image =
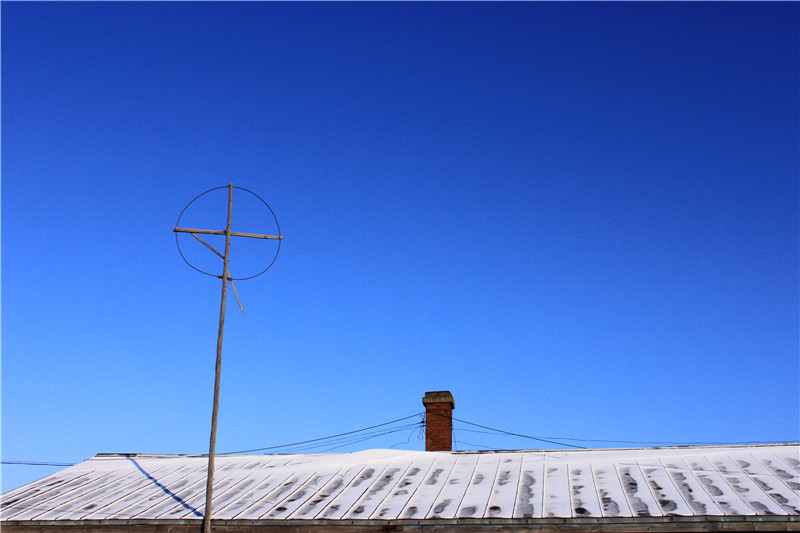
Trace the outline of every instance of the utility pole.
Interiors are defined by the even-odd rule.
[[[232,236],[250,238],[283,240],[282,236],[235,232],[231,231],[232,208],[233,202],[233,183],[228,183],[228,200],[227,223],[224,231],[215,230],[193,229],[174,227],[174,233],[189,233],[223,259],[223,272],[221,276],[216,276],[222,279],[222,290],[217,344],[213,404],[207,475],[205,509],[203,517],[203,533],[211,533],[211,527],[216,435],[219,403],[219,397],[223,336],[228,281],[237,293],[228,269],[230,253],[230,240]],[[197,234],[225,235],[225,241],[224,254],[221,254],[210,245],[201,239]]]

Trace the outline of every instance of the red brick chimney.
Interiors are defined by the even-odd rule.
[[[452,451],[452,412],[455,406],[452,394],[448,391],[432,391],[426,392],[422,401],[426,408],[425,425],[426,423],[426,451]]]

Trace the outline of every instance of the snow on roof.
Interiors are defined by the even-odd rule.
[[[591,450],[480,452],[434,452],[371,450],[354,453],[303,455],[252,455],[216,456],[213,518],[220,520],[337,520],[476,519],[618,517],[800,515],[800,444],[770,445]],[[66,521],[200,519],[204,512],[207,456],[103,454],[2,495],[0,517],[3,521]]]

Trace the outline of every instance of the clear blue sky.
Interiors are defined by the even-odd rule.
[[[798,284],[798,3],[557,3],[2,3],[2,460],[76,463],[99,452],[206,453],[208,442],[221,282],[191,270],[177,254],[172,229],[183,206],[207,189],[233,183],[258,193],[277,213],[286,240],[274,268],[258,279],[237,283],[246,314],[229,298],[223,361],[218,452],[266,447],[332,435],[420,413],[425,390],[451,390],[459,419],[513,432],[598,447],[630,445],[596,440],[651,442],[795,441],[799,439]],[[458,449],[542,448],[546,443],[485,433],[457,422]],[[414,428],[341,448],[424,448]],[[56,468],[3,465],[3,492],[48,474]],[[233,226],[256,213],[237,203]]]

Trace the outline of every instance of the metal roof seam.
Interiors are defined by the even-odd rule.
[[[307,472],[302,475],[290,474],[283,483],[272,491],[267,499],[265,503],[272,504],[257,517],[259,519],[265,519],[269,514],[278,509],[285,499],[291,496],[291,494],[309,480],[313,476],[313,472]]]
[[[469,486],[469,481],[464,482],[465,473],[470,479],[479,459],[478,455],[472,456],[458,456],[453,468],[450,472],[435,502],[433,510],[435,517],[445,514],[442,518],[455,518],[461,503]]]
[[[246,469],[251,470],[228,490],[235,490],[238,488],[247,487],[253,484],[257,484],[259,482],[255,478],[258,462],[254,460],[244,464]],[[212,511],[212,520],[215,513],[218,515],[230,506],[235,503],[236,499],[232,499],[231,501],[224,504],[220,507],[215,505]],[[252,464],[253,466],[249,467],[247,466]],[[247,482],[251,480],[251,484]]]
[[[345,517],[353,512],[352,505],[355,505],[362,501],[365,496],[374,485],[374,484],[378,482],[385,471],[389,468],[389,464],[382,464],[379,472],[376,468],[369,477],[361,490],[355,494],[355,498],[351,507],[343,512],[342,516]]]
[[[794,489],[790,486],[788,481],[787,481],[777,472],[769,465],[765,465],[768,469],[771,472],[779,479],[784,482],[788,489],[798,493],[800,493],[800,483],[798,483],[798,488]],[[781,457],[776,454],[773,455],[780,461],[784,462],[787,469],[793,469],[789,463],[784,461]],[[791,475],[792,478],[798,478],[798,481],[800,481],[800,470],[797,475]],[[787,474],[786,470],[782,470]]]
[[[416,506],[408,506],[406,510],[408,512],[414,507],[423,512],[418,514],[426,519],[430,518],[429,514],[435,507],[437,501],[444,487],[444,480],[450,475],[458,460],[452,455],[447,455],[436,452],[436,456],[433,464],[429,470],[429,474],[418,488],[414,496],[409,500],[409,504],[413,501],[415,502],[425,497],[424,492],[431,492],[430,497],[427,498],[428,503],[423,510]],[[428,491],[426,490],[427,486],[433,487]],[[443,468],[435,468],[438,466],[443,466]]]
[[[402,461],[402,473],[398,466],[398,469],[384,486],[383,491],[384,493],[380,500],[375,502],[369,516],[370,519],[380,519],[374,515],[382,513],[382,507],[387,506],[392,499],[393,494],[396,492],[397,488],[407,474],[413,466],[413,461],[409,460]]]
[[[521,489],[523,485],[523,475],[525,471],[524,467],[525,463],[525,455],[519,455],[519,469],[517,474],[515,495],[513,502],[511,516],[513,519],[524,513],[520,506],[522,503],[522,499]],[[530,491],[528,486],[528,491],[526,495],[526,501],[524,505],[530,505]],[[538,504],[542,505],[541,500]]]
[[[597,499],[598,506],[600,515],[598,516],[603,517],[603,512],[602,501],[595,476],[594,465],[589,464],[589,474],[592,482],[592,486],[594,493],[594,495]]]
[[[342,491],[337,494],[332,496],[325,506],[316,515],[325,519],[330,515],[338,513],[341,508],[341,514],[339,518],[343,516],[347,509],[347,508],[342,509],[341,503],[343,500],[347,491],[354,479],[362,475],[362,472],[369,468],[367,465],[359,464],[346,471],[343,475],[343,479],[347,479],[349,477],[348,483],[344,485]],[[352,470],[352,476],[349,474]]]
[[[718,460],[717,462],[710,460],[712,465],[723,478],[725,481],[729,482],[729,478],[730,474],[724,466],[723,462]],[[759,510],[754,507],[751,501],[742,494],[735,491],[744,503],[756,514],[764,514],[759,512]],[[735,465],[735,460],[734,462],[730,455],[726,455],[725,458],[729,461]],[[720,466],[722,466],[723,470],[720,470]]]
[[[239,516],[246,515],[248,511],[257,505],[262,501],[279,485],[284,482],[291,476],[291,472],[286,472],[280,470],[270,472],[266,479],[262,480],[255,489],[252,500],[241,505],[239,512],[234,514],[231,519],[238,519]],[[263,490],[263,494],[259,495]]]
[[[364,488],[360,495],[354,501],[353,506],[359,505],[355,509],[351,506],[350,510],[345,512],[344,516],[363,513],[365,509],[365,503],[371,500],[371,495],[377,494],[381,489],[381,484],[383,480],[387,475],[390,476],[390,480],[393,478],[396,471],[390,474],[386,474],[387,472],[391,472],[394,467],[391,463],[383,464],[383,467],[377,474],[370,477],[370,481],[366,483]]]
[[[55,484],[49,487],[40,495],[42,497],[34,497],[32,504],[37,506],[56,499],[59,497],[58,489],[67,488],[71,489],[85,484],[87,478],[92,477],[88,474],[84,474],[73,478],[69,478],[62,484]],[[17,517],[26,513],[26,511],[24,510],[12,516]],[[34,519],[44,513],[37,513],[30,518]]]
[[[142,483],[146,486],[154,485],[161,491],[156,494],[160,501],[165,501],[169,498],[179,499],[185,502],[185,500],[174,494],[168,487],[179,481],[189,478],[194,474],[203,470],[204,466],[203,463],[191,466],[179,467],[157,479],[141,465],[137,461],[130,459],[133,464],[145,477]],[[119,508],[111,515],[120,514],[142,506],[141,500],[132,500],[129,504]],[[159,502],[155,502],[148,507],[141,509],[137,514],[144,512],[148,509],[153,507]],[[131,519],[137,516],[132,514]],[[196,508],[192,508],[198,512],[200,511]]]
[[[473,493],[482,490],[476,487],[489,477],[485,474],[492,472],[491,480],[495,479],[499,470],[500,462],[498,457],[492,457],[482,462],[487,463],[489,469],[486,473],[480,472],[478,467],[470,480],[467,490],[457,512],[457,516],[461,516],[463,506],[468,494],[470,494],[471,489]],[[479,499],[483,502],[481,516],[485,516],[488,510],[489,500],[489,496]],[[481,465],[483,455],[478,460],[478,465]],[[488,488],[488,492],[490,493],[492,486],[487,484]],[[467,510],[463,508],[463,513]]]
[[[798,489],[793,489],[789,484],[789,482],[775,472],[775,471],[770,465],[764,464],[763,460],[756,457],[753,458],[764,466],[767,470],[778,483],[783,483],[787,490],[797,495],[797,500],[793,508],[794,512],[800,513],[800,483],[798,483]],[[765,494],[779,505],[785,509],[786,506],[775,498],[772,494],[768,492],[759,486],[763,490]],[[776,454],[774,456],[780,460],[782,459]],[[787,462],[786,466],[790,468],[792,467]]]
[[[519,468],[517,469],[516,486],[515,496],[512,501],[511,507],[511,511],[510,515],[512,518],[517,516],[517,508],[519,501],[520,485],[522,477],[523,465],[524,456],[520,455],[519,458]]]
[[[287,520],[288,519],[327,486],[331,480],[340,475],[338,467],[335,471],[321,472],[317,471],[304,483],[293,492],[284,502],[285,510],[281,511]]]
[[[402,486],[398,485],[400,488],[394,493],[398,498],[398,506],[397,515],[398,517],[408,510],[409,503],[413,498],[422,485],[429,474],[435,463],[435,459],[429,459],[420,466],[415,466],[408,470],[401,479]],[[405,489],[409,486],[410,490]]]

